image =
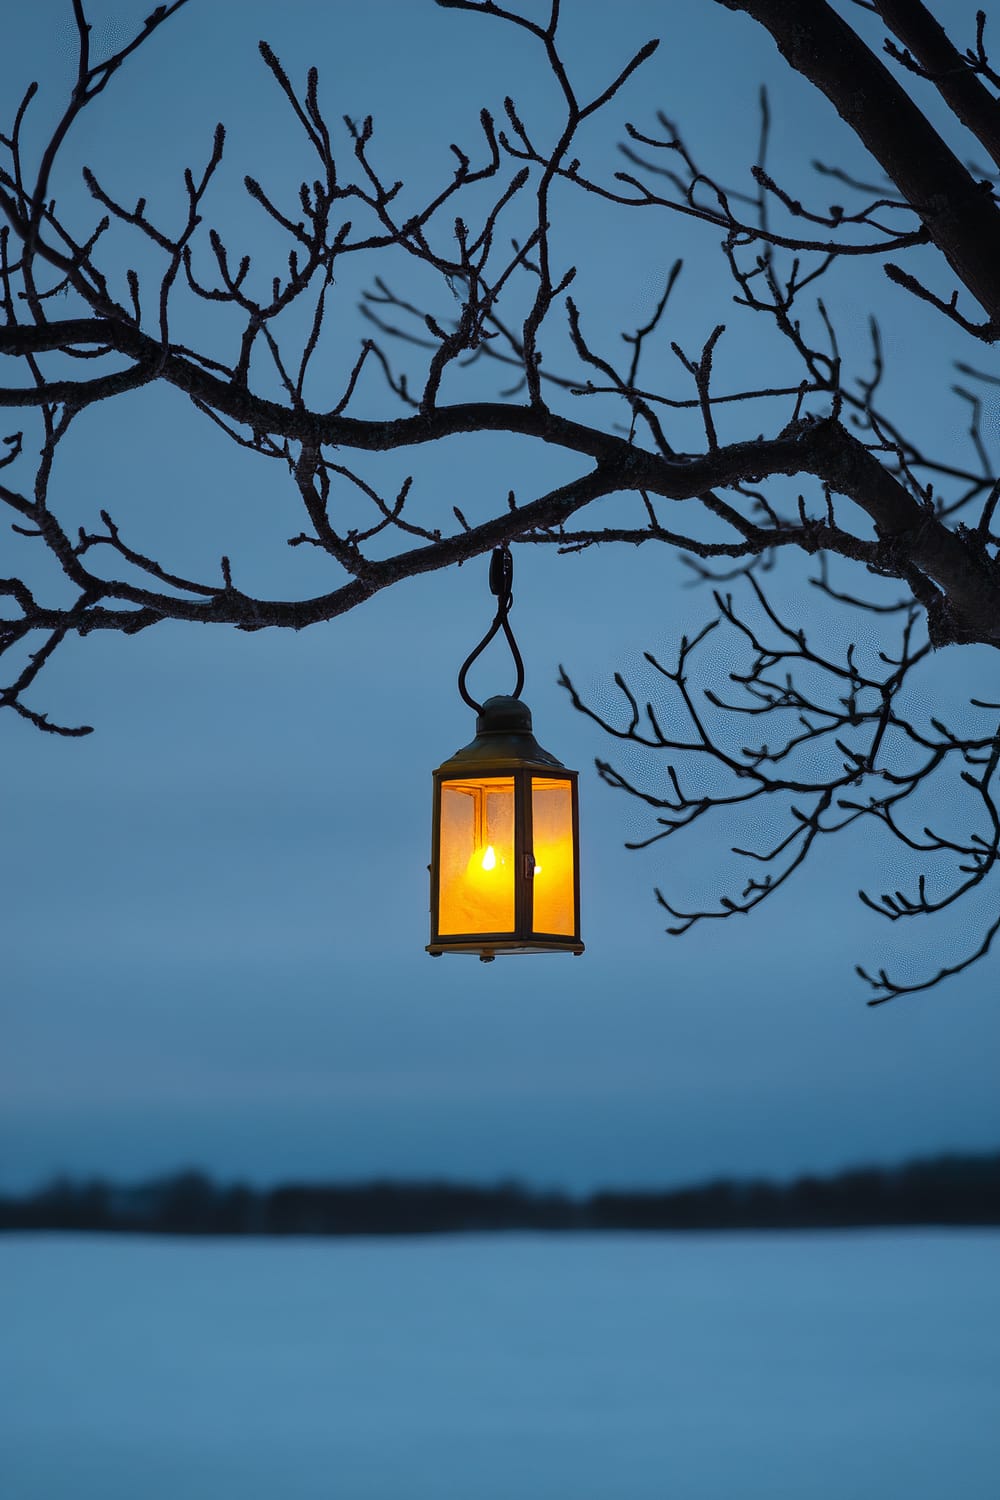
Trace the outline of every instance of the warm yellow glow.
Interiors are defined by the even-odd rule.
[[[444,937],[482,934],[513,935],[515,931],[566,938],[576,934],[576,888],[573,783],[566,775],[465,775],[441,782],[436,875],[436,933]],[[519,838],[530,838],[530,843],[518,843]]]
[[[532,814],[534,851],[536,858],[533,886],[533,931],[571,936],[574,929],[574,864],[571,784],[563,779],[532,777]]]
[[[443,934],[513,932],[515,921],[514,854],[514,786],[513,777],[471,777],[444,783],[441,792],[440,855],[438,931]]]

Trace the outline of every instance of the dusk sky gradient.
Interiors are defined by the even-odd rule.
[[[63,648],[32,691],[31,706],[96,729],[83,741],[40,735],[11,714],[0,717],[4,889],[0,912],[0,1187],[28,1186],[59,1170],[134,1178],[188,1164],[256,1180],[432,1175],[567,1185],[671,1183],[719,1174],[785,1174],[1000,1143],[996,957],[947,985],[870,1011],[854,963],[925,969],[960,951],[988,904],[908,932],[865,911],[855,892],[893,870],[895,854],[867,830],[830,847],[759,913],[668,938],[651,890],[658,884],[680,901],[734,887],[725,851],[747,834],[721,822],[634,854],[621,846],[650,827],[639,808],[599,783],[592,762],[614,750],[555,685],[560,661],[594,703],[612,705],[614,671],[637,672],[646,648],[669,657],[680,635],[710,617],[711,599],[663,549],[599,550],[566,557],[542,546],[515,548],[514,614],[538,741],[581,772],[583,955],[497,961],[426,956],[431,770],[474,733],[455,675],[492,615],[485,559],[397,586],[346,617],[297,635],[166,624],[130,640],[92,637]],[[450,176],[448,143],[477,144],[477,112],[512,93],[543,137],[556,123],[554,90],[524,34],[420,0],[345,2],[191,0],[111,84],[64,146],[53,189],[65,214],[94,215],[79,174],[86,163],[122,202],[147,194],[151,213],[179,212],[182,170],[206,160],[216,119],[228,126],[227,159],[207,217],[233,246],[273,260],[285,253],[240,185],[247,170],[290,198],[310,164],[290,113],[256,52],[265,37],[297,82],[317,63],[329,117],[375,115],[379,161],[420,193]],[[248,593],[301,598],[339,583],[333,563],[284,541],[303,527],[287,472],[233,445],[179,396],[147,387],[87,415],[63,450],[56,491],[75,527],[107,508],[133,544],[183,573],[214,577],[223,552]],[[601,88],[648,36],[664,43],[586,138],[593,162],[610,174],[625,118],[650,128],[658,107],[681,123],[706,168],[744,185],[756,149],[758,85],[768,83],[776,122],[775,173],[827,201],[807,169],[813,156],[872,171],[827,104],[787,69],[764,32],[710,0],[566,4],[567,51],[586,91]],[[687,261],[657,369],[679,385],[670,338],[694,350],[733,309],[714,229],[603,211],[561,194],[559,255],[581,267],[575,292],[596,341],[642,321],[676,254]],[[949,395],[949,361],[966,353],[941,321],[867,267],[838,270],[826,293],[848,349],[862,350],[869,307],[884,315],[891,390],[914,430],[960,445],[968,410]],[[502,506],[509,487],[527,500],[574,471],[563,455],[492,435],[373,459],[368,471],[389,488],[413,471],[415,505],[445,522],[456,503],[473,519]],[[38,77],[36,143],[59,115],[74,61],[70,0],[35,0],[6,19],[0,85],[5,131],[26,83]],[[312,404],[333,405],[363,332],[356,292],[381,270],[405,293],[407,270],[351,260],[328,317],[344,335],[336,372]],[[986,648],[947,654],[925,676],[927,699],[998,696]],[[769,381],[773,356],[766,331],[733,317],[725,382]],[[92,2],[95,46],[120,45],[150,5]],[[178,336],[229,353],[233,326],[178,302]],[[476,695],[510,691],[510,662],[497,650],[476,669]],[[813,611],[800,562],[774,586],[783,607]],[[731,410],[726,437],[754,434],[776,418],[758,407]],[[375,377],[358,395],[358,414],[396,413]],[[466,394],[495,394],[504,376],[474,371]],[[666,766],[636,759],[630,767],[661,787]],[[0,573],[13,572],[13,540],[0,532]],[[947,7],[972,37],[974,4]],[[877,620],[859,625],[864,649],[877,647]],[[994,453],[1000,437],[994,401],[985,428]],[[465,399],[456,375],[443,399]]]

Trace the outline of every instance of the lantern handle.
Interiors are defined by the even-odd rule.
[[[490,563],[489,583],[492,594],[497,598],[497,610],[489,630],[462,665],[457,679],[460,696],[477,714],[482,713],[483,705],[475,700],[467,690],[466,680],[469,669],[502,628],[513,656],[517,677],[512,697],[518,698],[524,686],[524,670],[523,661],[508,618],[513,600],[512,589],[513,563],[509,545],[505,543],[493,550]]]

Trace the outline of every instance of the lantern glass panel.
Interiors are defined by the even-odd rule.
[[[532,835],[535,864],[533,884],[533,928],[535,932],[571,936],[575,935],[575,880],[573,842],[573,809],[571,784],[568,780],[532,777]]]
[[[441,784],[438,930],[440,934],[512,933],[515,927],[514,778],[510,776],[494,778],[468,778],[446,781]]]

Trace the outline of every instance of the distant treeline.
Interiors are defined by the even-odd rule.
[[[440,1182],[377,1181],[360,1184],[289,1184],[263,1189],[240,1184],[220,1185],[199,1171],[186,1171],[133,1186],[120,1186],[98,1179],[81,1182],[61,1178],[28,1195],[0,1197],[0,1230],[64,1230],[199,1235],[307,1235],[408,1234],[508,1230],[586,1231],[649,1230],[809,1229],[917,1225],[1000,1225],[1000,1155],[947,1155],[890,1169],[866,1167],[824,1178],[805,1176],[791,1183],[723,1180],[667,1191],[599,1191],[584,1197],[532,1189],[513,1183],[485,1186]]]

